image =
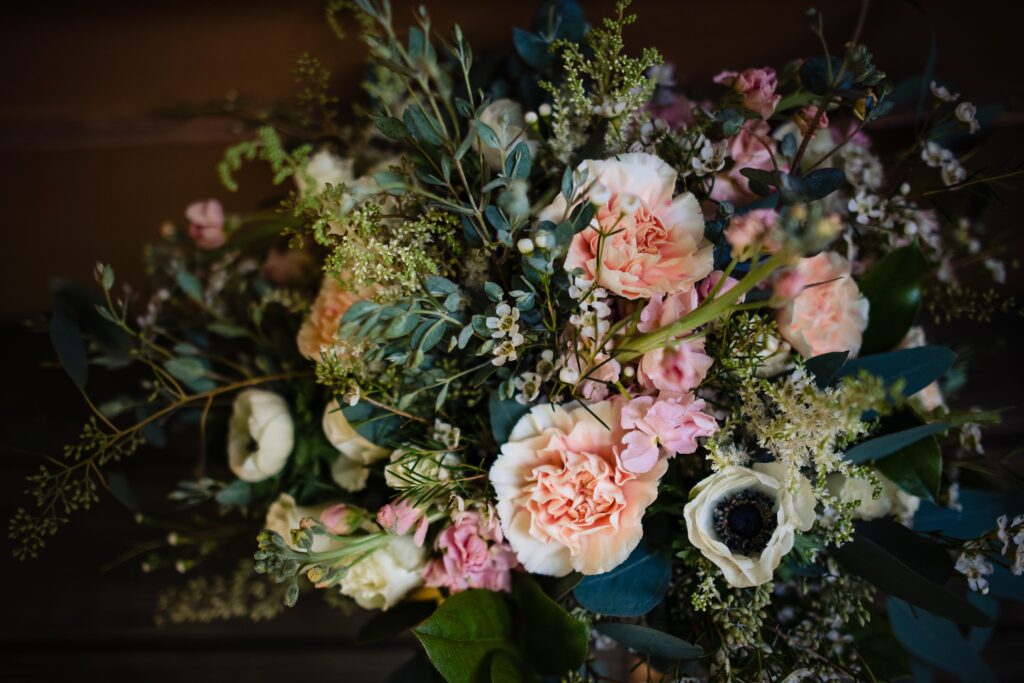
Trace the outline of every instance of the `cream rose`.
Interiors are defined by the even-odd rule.
[[[658,482],[668,466],[663,458],[644,474],[629,473],[621,462],[620,408],[617,402],[603,401],[584,408],[572,403],[566,406],[538,405],[519,420],[491,469],[489,477],[497,495],[497,510],[506,539],[528,572],[562,577],[574,570],[588,575],[605,573],[624,561],[639,543],[643,534],[641,519],[648,506],[656,499]]]
[[[579,171],[587,170],[588,199],[596,205],[596,212],[590,226],[573,237],[564,266],[567,271],[581,269],[584,276],[617,295],[630,299],[649,298],[657,294],[669,294],[689,290],[713,269],[713,246],[704,239],[704,220],[698,202],[690,192],[672,198],[677,174],[669,165],[656,156],[644,153],[630,153],[606,160],[587,160],[580,165]],[[569,208],[564,197],[558,194],[553,203],[540,212],[539,219],[560,223],[567,214]],[[601,239],[600,232],[610,236]]]
[[[308,359],[318,361],[324,352],[332,348],[338,341],[338,335],[341,319],[351,306],[362,297],[355,293],[344,289],[331,277],[327,276],[323,280],[320,290],[310,312],[303,322],[297,336],[297,345],[300,353]]]
[[[879,477],[882,487],[882,492],[878,499],[873,497],[874,490],[870,481],[863,478],[847,477],[839,473],[830,474],[827,479],[827,485],[830,491],[845,503],[858,501],[859,505],[853,512],[854,519],[871,520],[890,515],[905,524],[909,524],[920,505],[920,498],[907,493],[891,480],[876,469],[875,474]]]
[[[294,427],[287,403],[281,396],[269,391],[254,389],[249,389],[239,393],[234,400],[233,411],[229,422],[228,445],[228,458],[230,469],[240,480],[257,483],[279,473],[285,465],[294,445]]]
[[[780,309],[777,315],[780,334],[803,357],[808,358],[830,352],[849,351],[850,356],[856,356],[861,348],[862,335],[868,324],[869,303],[851,277],[851,263],[835,252],[823,252],[811,258],[801,259],[795,269],[806,285],[802,292]]]
[[[810,483],[800,474],[794,491],[787,483],[789,469],[781,463],[758,463],[751,467],[729,466],[699,482],[691,492],[691,501],[683,508],[689,540],[707,558],[720,568],[729,584],[736,587],[753,587],[770,581],[783,556],[792,549],[797,531],[808,531],[814,523],[816,501]]]
[[[286,493],[281,493],[268,509],[265,522],[264,528],[275,532],[282,536],[286,543],[291,546],[291,529],[298,529],[301,521],[305,517],[320,518],[321,513],[330,506],[330,504],[308,507],[298,506],[294,498]],[[339,547],[337,543],[322,535],[314,535],[311,552],[320,552]]]
[[[325,409],[322,421],[323,430],[326,438],[339,452],[339,456],[332,466],[331,471],[332,477],[338,485],[348,491],[353,492],[361,490],[365,487],[369,471],[367,466],[390,455],[388,450],[371,442],[356,431],[349,423],[336,400],[330,402]]]
[[[422,575],[425,567],[425,551],[417,546],[410,535],[390,537],[385,545],[349,568],[340,582],[340,592],[354,599],[359,606],[365,609],[388,609],[403,599],[409,592],[422,585],[423,581]]]

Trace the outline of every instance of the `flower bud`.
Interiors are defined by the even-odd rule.
[[[546,118],[551,115],[552,111],[550,104],[546,103],[542,103],[538,108],[538,112],[540,116]]]
[[[604,206],[611,200],[611,191],[604,185],[596,181],[590,188],[589,193],[589,198],[592,203],[597,206]]]
[[[532,111],[527,111],[524,115],[524,119],[527,124],[532,125],[536,124],[538,120],[538,116],[536,112]]]
[[[525,255],[531,254],[534,250],[534,241],[529,238],[523,238],[517,241],[517,248],[519,252]]]
[[[534,242],[539,249],[548,250],[553,246],[554,240],[553,235],[549,232],[540,232],[534,237]]]

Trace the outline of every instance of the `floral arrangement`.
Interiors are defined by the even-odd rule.
[[[823,51],[783,66],[720,72],[702,99],[686,97],[656,50],[626,51],[627,6],[591,27],[573,0],[544,2],[530,30],[515,29],[513,53],[477,59],[459,28],[439,36],[422,8],[401,36],[386,0],[331,2],[327,18],[340,35],[348,12],[356,18],[369,55],[365,92],[351,125],[342,125],[327,69],[310,56],[299,61],[300,96],[294,106],[245,112],[233,101],[221,111],[261,123],[253,138],[229,149],[219,170],[228,191],[245,161],[268,163],[276,184],[293,183],[276,211],[228,215],[216,198],[197,202],[145,252],[149,281],[143,297],[118,289],[110,266],[96,266],[99,294],[60,282],[49,328],[56,354],[93,409],[79,440],[29,479],[35,509],[20,509],[9,526],[17,557],[34,557],[70,514],[127,485],[104,475],[106,467],[179,429],[197,438],[197,476],[169,491],[184,513],[176,522],[137,512],[140,523],[167,537],[142,550],[145,571],[173,567],[191,580],[161,597],[161,620],[271,617],[306,593],[377,612],[362,631],[368,641],[411,630],[426,653],[402,667],[406,676],[436,669],[446,681],[612,680],[609,653],[622,648],[645,680],[886,680],[933,666],[969,680],[995,680],[979,652],[1002,597],[1020,600],[1024,555],[1024,506],[984,462],[980,428],[996,416],[946,405],[963,372],[951,349],[927,344],[919,322],[1016,310],[1014,301],[958,285],[964,269],[987,269],[998,284],[1006,267],[983,247],[977,201],[1004,177],[971,170],[966,153],[988,116],[930,74],[894,87],[856,34],[839,51],[825,42],[820,13],[806,15]],[[915,111],[914,135],[891,154],[872,146],[871,125],[902,108]],[[129,392],[96,402],[85,390],[90,368],[127,373]],[[258,539],[235,575],[212,576],[210,566],[237,535]]]

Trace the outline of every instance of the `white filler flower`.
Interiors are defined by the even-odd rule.
[[[240,392],[234,402],[229,425],[228,454],[230,468],[239,479],[249,482],[258,482],[273,476],[282,470],[292,450],[294,442],[294,427],[287,403],[281,396],[270,391],[251,389]]]

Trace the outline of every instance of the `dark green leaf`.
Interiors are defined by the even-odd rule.
[[[667,592],[671,576],[671,562],[661,555],[649,553],[641,543],[624,562],[606,573],[584,577],[573,591],[578,602],[592,612],[609,616],[630,617],[639,616],[647,613],[661,602]]]
[[[529,411],[529,406],[522,405],[513,399],[500,399],[497,389],[490,394],[489,405],[489,413],[491,425],[491,431],[496,443],[500,445],[505,443],[518,420]]]
[[[439,127],[423,110],[419,105],[412,104],[406,107],[403,117],[404,125],[417,141],[435,147],[441,146],[442,140]]]
[[[956,354],[948,348],[937,346],[924,346],[865,356],[847,361],[837,374],[837,378],[849,376],[857,376],[862,370],[882,378],[889,387],[902,379],[904,395],[909,396],[919,391],[943,375],[952,365],[956,358]]]
[[[875,463],[876,468],[909,494],[929,500],[934,500],[941,482],[942,466],[941,450],[937,441],[933,436],[915,442],[905,447],[898,452]]]
[[[513,28],[513,40],[516,51],[526,64],[538,70],[543,70],[551,62],[550,44],[540,36],[518,28]]]
[[[524,656],[540,674],[559,675],[580,668],[588,652],[588,637],[586,625],[574,618],[548,596],[528,574],[516,575],[513,593],[518,608],[516,612],[517,641]]]
[[[456,594],[445,600],[427,620],[412,629],[413,634],[420,640],[430,660],[449,683],[476,683],[490,680],[490,656],[496,651],[515,652],[511,640],[511,622],[507,606],[500,594],[485,590],[468,590]]]
[[[925,610],[915,608],[912,604],[890,596],[887,602],[889,618],[895,637],[914,657],[960,677],[964,681],[970,681],[979,683],[994,682],[996,678],[990,666],[962,634],[954,623],[946,619],[939,618]]]
[[[594,625],[594,630],[614,640],[631,651],[657,659],[672,662],[699,659],[703,654],[703,650],[699,647],[669,634],[644,626],[613,622],[602,622]]]
[[[458,292],[458,286],[446,278],[436,275],[428,275],[426,278],[426,284],[428,292],[434,296],[446,295]]]
[[[809,172],[803,179],[806,189],[807,196],[813,200],[823,198],[840,188],[845,181],[845,175],[842,170],[835,168],[822,168]]]
[[[928,265],[917,245],[910,245],[888,253],[864,275],[859,287],[870,303],[868,326],[864,333],[862,351],[869,354],[891,349],[898,345],[913,324],[920,306],[921,297],[920,284],[921,278],[928,269]]]
[[[505,173],[507,177],[514,178],[525,179],[529,177],[531,168],[531,157],[529,147],[526,141],[520,141],[508,156],[505,163]]]
[[[403,122],[395,117],[386,116],[382,116],[375,119],[376,126],[381,133],[387,137],[394,140],[401,140],[406,138],[409,132]]]
[[[203,288],[196,277],[184,270],[177,271],[177,283],[184,293],[194,300],[201,302],[203,301]]]
[[[484,291],[488,298],[493,302],[498,303],[504,298],[504,292],[500,286],[493,282],[487,281],[484,285]]]
[[[436,320],[426,331],[418,347],[421,351],[425,353],[429,351],[440,342],[444,335],[446,327],[445,321],[441,320]]]
[[[241,480],[235,480],[218,491],[215,495],[216,501],[221,505],[229,507],[244,507],[248,506],[252,499],[253,495],[252,484]]]
[[[816,385],[822,389],[830,385],[836,374],[846,361],[849,356],[849,351],[841,351],[822,354],[808,359],[805,364],[807,369],[814,375]]]
[[[86,345],[73,310],[55,299],[56,307],[51,317],[49,325],[49,334],[52,345],[62,366],[79,389],[84,389],[88,376],[88,359]]]
[[[481,121],[477,120],[474,124],[477,136],[484,145],[490,148],[501,150],[502,146],[496,133],[491,127]]]
[[[932,435],[949,430],[949,425],[942,422],[936,422],[917,426],[893,433],[877,437],[864,442],[846,451],[845,457],[848,461],[859,464],[873,460],[880,460]]]

